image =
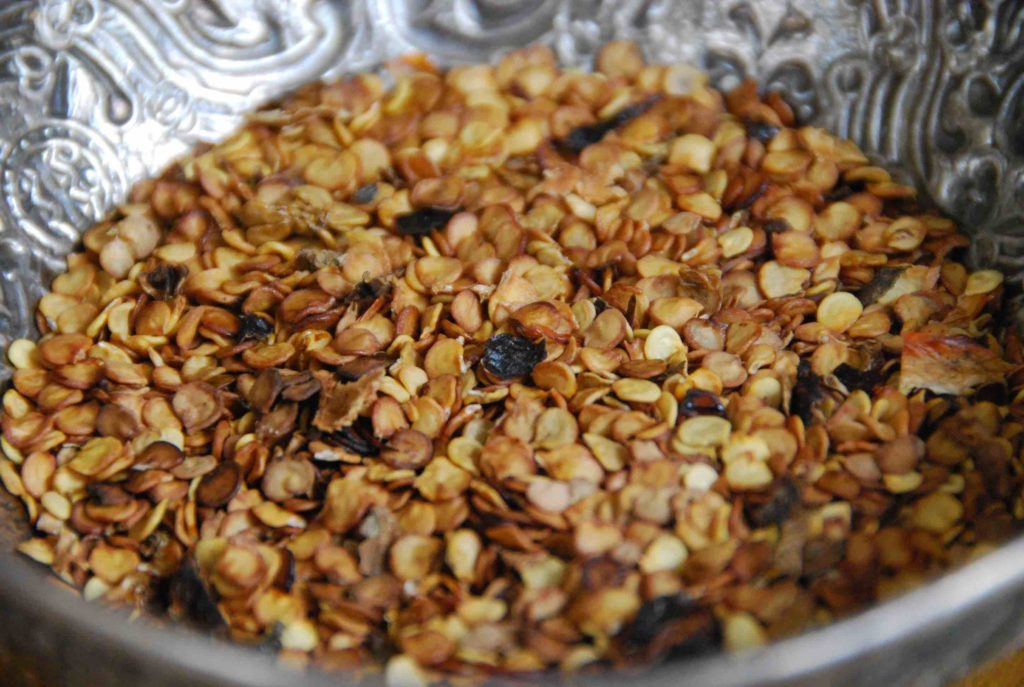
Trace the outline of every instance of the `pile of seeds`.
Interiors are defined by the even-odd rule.
[[[277,107],[258,112],[239,133],[139,185],[114,217],[92,228],[38,307],[39,342],[16,340],[7,351],[16,372],[3,401],[1,479],[25,504],[35,532],[19,549],[95,599],[167,608],[172,615],[277,649],[288,662],[359,671],[382,669],[391,684],[619,666],[763,643],[842,616],[987,550],[1016,530],[1021,517],[1021,344],[1011,333],[996,339],[1003,277],[959,264],[967,239],[849,143],[796,123],[783,98],[746,83],[723,96],[690,67],[645,65],[635,45],[619,42],[603,47],[593,73],[559,69],[548,48],[526,48],[491,65],[438,70],[421,57],[391,64],[391,89],[375,74],[307,88]]]

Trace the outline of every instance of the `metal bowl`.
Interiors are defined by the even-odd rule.
[[[1024,4],[1017,0],[902,0],[188,0],[7,0],[0,11],[0,345],[33,332],[32,307],[84,229],[125,196],[130,184],[159,170],[199,141],[220,138],[237,126],[244,112],[309,80],[375,67],[393,55],[420,49],[443,63],[487,60],[505,50],[533,42],[549,43],[566,64],[588,64],[599,45],[612,38],[635,38],[653,61],[700,63],[725,88],[747,75],[785,93],[801,119],[853,139],[883,164],[917,185],[972,236],[971,261],[1002,269],[1019,293],[1024,265]],[[651,685],[941,685],[983,660],[1024,640],[1024,540],[1019,539],[911,593],[819,630],[746,654],[664,665],[635,679]],[[126,615],[81,601],[44,570],[7,553],[27,530],[19,504],[4,494],[0,507],[0,683],[57,687],[121,685],[337,685],[346,679],[312,672],[300,675],[277,666],[273,657],[146,618],[129,622]],[[616,685],[621,675],[587,680]],[[1011,310],[1015,319],[1024,311],[1018,298]]]

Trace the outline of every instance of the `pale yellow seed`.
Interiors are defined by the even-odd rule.
[[[757,490],[770,485],[774,478],[770,469],[766,463],[749,456],[746,456],[738,460],[734,460],[726,465],[724,476],[726,480],[733,489],[742,490]]]
[[[708,465],[703,463],[696,463],[690,467],[686,472],[683,479],[683,483],[687,489],[704,492],[709,491],[719,478],[719,476],[715,469]]]
[[[7,353],[8,359],[15,369],[35,369],[40,367],[38,360],[37,347],[35,342],[25,339],[15,339],[8,347]]]
[[[640,570],[648,574],[661,571],[670,571],[678,569],[687,559],[688,551],[684,543],[674,535],[665,534],[656,538],[647,548],[639,563]]]
[[[918,488],[923,482],[923,477],[920,472],[911,472],[900,474],[887,474],[883,475],[883,481],[887,490],[892,493],[898,494],[911,492]]]
[[[752,228],[743,226],[731,230],[724,233],[718,237],[718,242],[724,258],[732,258],[742,254],[747,251],[753,241],[754,236]]]
[[[678,164],[700,174],[707,174],[711,169],[715,153],[715,143],[706,137],[698,134],[686,134],[672,141],[669,150],[669,163],[674,165]]]
[[[776,261],[768,261],[762,265],[758,272],[758,285],[765,296],[769,298],[778,298],[799,293],[810,276],[810,272],[805,269],[785,266]]]
[[[912,526],[937,534],[943,534],[952,529],[962,517],[964,512],[963,506],[955,496],[944,492],[934,492],[923,497],[914,504],[911,520]]]
[[[723,623],[723,640],[726,647],[729,651],[743,651],[758,648],[767,643],[768,639],[767,633],[757,620],[750,613],[736,612],[726,617]]]
[[[644,356],[650,360],[667,360],[681,351],[685,351],[686,347],[677,331],[668,325],[658,325],[649,332],[644,342]]]
[[[307,619],[299,619],[286,625],[279,635],[282,648],[307,652],[316,649],[319,643],[319,637],[315,626]]]
[[[847,292],[837,292],[828,295],[820,303],[817,310],[817,321],[830,331],[837,333],[845,332],[861,315],[864,307],[854,294]]]
[[[634,379],[622,379],[613,383],[612,388],[614,393],[622,400],[627,402],[644,403],[655,403],[661,395],[661,391],[658,385],[648,380]]]
[[[728,439],[731,432],[731,425],[727,419],[716,416],[706,415],[689,418],[680,425],[677,435],[680,440],[686,444],[703,447],[722,446]]]
[[[967,279],[966,285],[964,291],[964,296],[979,295],[989,293],[993,291],[1001,285],[1004,279],[1003,274],[998,271],[989,269],[971,273]]]
[[[67,498],[58,493],[52,491],[48,491],[42,495],[40,502],[44,509],[60,520],[67,520],[71,514],[71,505]]]

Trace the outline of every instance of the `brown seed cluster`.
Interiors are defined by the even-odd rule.
[[[753,647],[858,609],[984,551],[1016,530],[1022,515],[1021,344],[1012,334],[996,339],[1003,278],[995,271],[970,272],[956,260],[968,242],[950,220],[917,207],[912,189],[894,181],[850,143],[799,125],[779,94],[760,97],[750,82],[723,96],[690,67],[645,65],[634,45],[617,41],[601,49],[594,73],[558,69],[548,48],[521,49],[495,64],[439,70],[420,57],[392,64],[393,89],[371,74],[307,88],[279,106],[256,113],[240,132],[138,187],[114,217],[92,228],[37,308],[42,339],[9,346],[14,386],[3,395],[1,480],[24,501],[36,533],[19,548],[94,598],[144,605],[161,579],[170,578],[170,612],[248,641],[274,643],[290,663],[384,672],[390,684],[626,665],[714,650]]]

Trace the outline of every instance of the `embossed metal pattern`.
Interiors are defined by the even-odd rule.
[[[1018,286],[1024,279],[1024,1],[1011,0],[1,0],[0,5],[0,346],[32,331],[32,306],[83,229],[124,198],[132,183],[155,173],[199,141],[217,139],[234,129],[248,110],[311,79],[371,68],[410,49],[425,51],[442,63],[483,60],[532,41],[550,44],[565,64],[587,65],[600,44],[615,37],[636,39],[653,61],[698,63],[726,88],[748,74],[786,95],[801,119],[852,138],[882,163],[912,180],[973,235],[972,256],[978,263],[999,266]],[[999,587],[989,598],[958,594],[955,574],[908,597],[871,612],[854,632],[841,624],[776,647],[744,664],[719,659],[691,673],[704,684],[773,684],[773,676],[804,676],[787,684],[939,685],[995,649],[1024,637],[1023,574],[1016,573],[1011,550],[1024,555],[1024,542],[1015,542],[963,572]],[[114,684],[160,658],[159,647],[110,629],[115,647],[85,649],[71,640],[89,618],[61,599],[49,600],[23,564],[0,556],[0,581],[19,580],[36,591],[23,595],[0,586],[0,604],[23,622],[0,622],[0,658],[12,651],[53,657],[37,666],[67,684]],[[235,666],[252,685],[280,682],[270,665],[229,657],[224,648],[189,645],[179,636],[174,647],[191,649],[206,672],[171,661],[146,684],[226,683],[224,676]],[[55,671],[58,666],[87,663],[102,673]],[[934,614],[935,599],[949,598],[948,618]],[[682,678],[669,672],[653,683],[679,683]],[[929,617],[926,624],[913,625],[914,613]],[[59,616],[63,625],[50,627],[46,618]],[[0,525],[0,545],[8,542],[5,527]]]

